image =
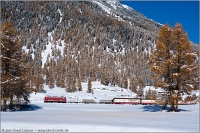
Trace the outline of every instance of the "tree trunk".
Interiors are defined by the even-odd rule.
[[[178,109],[178,95],[176,99],[176,105],[175,110],[177,113]]]
[[[178,109],[178,105],[179,97],[180,94],[178,90],[178,93],[176,97],[176,106],[175,110],[177,113]]]
[[[167,104],[166,100],[163,106],[163,109],[165,109],[167,105]]]
[[[6,98],[4,98],[3,101],[4,101],[3,104],[3,111],[6,112]]]
[[[10,98],[10,102],[9,107],[10,110],[13,110],[13,105],[14,107],[13,100],[13,94]]]
[[[170,99],[169,97],[170,105],[170,111],[174,111],[175,109],[174,104],[175,106],[175,101],[174,103],[175,100],[173,94],[175,92],[170,92]]]

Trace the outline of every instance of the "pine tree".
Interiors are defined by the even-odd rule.
[[[171,108],[169,109],[172,111],[178,111],[178,101],[182,95],[188,94],[194,89],[193,85],[194,81],[192,81],[192,72],[196,69],[195,62],[197,54],[192,51],[190,42],[189,41],[187,37],[187,33],[184,33],[180,24],[176,24],[174,29],[173,29],[168,25],[164,25],[161,29],[158,35],[158,39],[157,41],[156,48],[150,56],[150,64],[152,67],[151,72],[152,70],[152,77],[154,80],[154,84],[156,87],[160,87],[166,90],[166,94],[168,97],[167,101],[165,103],[164,108],[169,103]]]

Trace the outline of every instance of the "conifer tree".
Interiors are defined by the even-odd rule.
[[[51,89],[54,88],[55,84],[55,70],[54,72],[55,68],[55,64],[56,64],[54,60],[52,59],[51,58],[49,65],[49,67],[47,75],[47,81],[50,89],[51,87]]]
[[[92,91],[92,83],[90,77],[88,80],[88,88],[87,93],[91,93]]]
[[[6,22],[1,25],[1,99],[3,99],[4,100],[3,111],[6,111],[6,101],[9,100],[10,102],[10,109],[13,109],[13,101],[15,96],[19,99],[24,99],[25,103],[29,102],[28,98],[31,91],[28,87],[29,87],[28,74],[31,71],[28,71],[29,66],[28,65],[25,59],[26,58],[22,58],[23,56],[26,57],[26,55],[22,55],[22,46],[20,42],[20,37],[18,34],[17,30],[14,25],[10,22]]]
[[[35,87],[35,92],[42,92],[43,90],[43,78],[42,67],[41,54],[36,54],[34,60],[34,67],[33,65],[34,72],[34,76],[33,74]]]
[[[130,81],[130,85],[129,88],[132,92],[137,93],[137,85],[135,79],[132,77]]]
[[[193,71],[196,71],[198,67],[197,67],[195,63],[197,56],[197,54],[193,51],[189,40],[188,39],[187,33],[183,32],[182,26],[180,24],[176,24],[173,30],[173,37],[172,41],[173,47],[176,47],[173,50],[172,64],[173,68],[173,74],[172,76],[174,85],[174,89],[175,105],[176,105],[175,109],[177,112],[178,108],[178,100],[180,99],[181,95],[188,94],[189,94],[195,89],[193,84],[195,84],[199,81],[194,81],[193,78]]]
[[[128,80],[125,75],[123,82],[123,86],[126,90],[128,87]]]
[[[78,80],[77,83],[77,85],[78,91],[82,91],[81,78],[76,79]]]
[[[191,45],[188,39],[187,35],[188,34],[183,32],[182,26],[180,24],[176,24],[173,30],[169,25],[164,25],[161,29],[158,35],[158,39],[157,41],[156,48],[150,56],[150,64],[153,68],[151,70],[153,74],[152,77],[154,80],[154,84],[156,87],[160,87],[166,90],[166,94],[168,97],[167,101],[165,103],[164,108],[169,102],[170,106],[170,110],[173,111],[178,111],[178,101],[182,95],[188,94],[193,90],[195,89],[193,85],[195,83],[199,81],[193,81],[191,77],[192,77],[192,72],[197,69],[196,68],[195,62],[197,54],[192,51]]]
[[[146,93],[146,99],[151,99],[151,90],[149,89]]]

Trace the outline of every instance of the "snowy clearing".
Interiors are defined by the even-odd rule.
[[[10,112],[1,112],[1,131],[10,130],[33,130],[34,132],[52,130],[62,132],[66,131],[73,132],[137,132],[195,132],[199,131],[199,105],[183,105],[179,107],[184,111],[178,112],[169,112],[171,113],[165,111],[161,112],[159,106],[139,105],[118,105],[110,104],[112,105],[102,104],[84,104],[54,103],[36,103],[35,106],[37,106],[37,110],[28,111]]]

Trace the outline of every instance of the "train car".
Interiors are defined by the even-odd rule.
[[[99,100],[99,103],[102,104],[113,104],[113,101],[111,100]]]
[[[82,102],[86,104],[96,103],[94,99],[83,99]]]
[[[113,98],[112,102],[114,103],[112,104],[132,104],[137,105],[135,104],[140,104],[140,99],[136,98]]]
[[[188,102],[182,101],[178,101],[178,105],[187,105],[196,104],[198,102],[190,101],[186,101]]]
[[[44,103],[51,102],[51,103],[55,102],[60,103],[66,103],[67,99],[66,101],[66,97],[60,96],[45,96],[44,101]]]
[[[142,105],[151,105],[156,104],[156,101],[154,100],[150,100],[142,99],[141,102]]]
[[[156,101],[154,100],[150,100],[135,98],[113,98],[112,102],[114,103],[112,104],[131,104],[138,105],[136,104],[148,105],[152,105],[156,104]]]

